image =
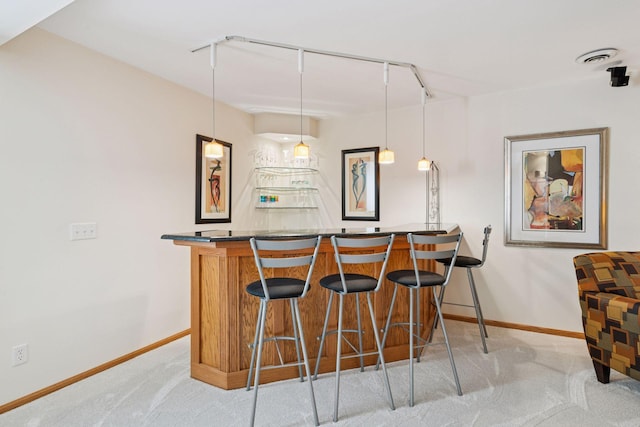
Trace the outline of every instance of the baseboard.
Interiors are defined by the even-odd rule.
[[[545,328],[533,326],[514,323],[490,320],[485,319],[485,325],[500,327],[505,328],[522,330],[532,332],[568,337],[573,338],[584,339],[584,333],[549,328]],[[477,323],[477,319],[474,317],[465,316],[450,314],[443,314],[444,318],[454,320],[472,323]]]
[[[190,334],[190,328],[183,331],[146,346],[140,349],[110,361],[91,369],[52,385],[11,402],[0,406],[0,414],[24,405],[58,390],[111,368],[115,366],[130,360],[145,353],[158,348],[171,342]]]

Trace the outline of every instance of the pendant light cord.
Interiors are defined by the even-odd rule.
[[[303,82],[303,74],[301,69],[300,72],[300,140],[302,143],[303,133]]]
[[[215,111],[215,69],[217,61],[217,44],[212,42],[210,53],[210,63],[212,70],[212,142],[216,142],[216,134]]]
[[[383,77],[385,88],[385,151],[388,151],[388,92],[389,70],[389,63],[385,62],[383,65]]]
[[[425,117],[425,102],[423,102],[422,105],[422,125],[423,149],[423,158],[425,158],[426,146],[425,127],[426,118]]]
[[[298,52],[298,61],[300,100],[300,142],[294,146],[294,158],[299,159],[309,159],[310,155],[310,149],[308,145],[304,144],[303,139],[303,88],[304,50],[300,49]]]
[[[303,82],[304,60],[304,50],[300,49],[298,51],[298,69],[300,77],[300,144],[303,140]]]
[[[388,150],[388,96],[387,83],[385,80],[385,150]]]
[[[216,110],[215,103],[215,68],[216,67],[212,68],[212,141],[215,142],[216,140],[216,133],[215,112],[215,108]]]

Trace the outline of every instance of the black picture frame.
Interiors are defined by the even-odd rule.
[[[379,147],[369,147],[354,149],[342,150],[342,220],[373,221],[379,221],[379,191],[380,175],[378,159]]]
[[[232,171],[232,144],[227,142],[216,139],[223,147],[223,157],[219,159],[209,159],[203,156],[204,145],[214,139],[197,133],[196,138],[196,171],[195,224],[218,223],[231,223]],[[206,170],[212,173],[202,173]],[[215,193],[215,198],[211,195]]]

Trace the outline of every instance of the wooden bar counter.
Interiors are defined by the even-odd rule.
[[[289,238],[319,235],[323,237],[309,292],[299,303],[312,371],[317,355],[329,292],[318,284],[320,277],[338,272],[329,237],[333,235],[376,235],[390,233],[397,234],[386,271],[412,267],[406,236],[408,232],[448,233],[457,228],[455,224],[419,224],[400,227],[348,230],[344,229],[267,232],[251,232],[219,230],[162,235],[163,239],[173,240],[175,244],[191,247],[191,377],[224,389],[234,389],[246,386],[251,354],[249,344],[253,342],[259,305],[258,299],[247,294],[245,288],[248,283],[259,279],[249,241],[250,237]],[[290,307],[286,301],[272,301],[267,316],[267,334],[292,335]],[[393,328],[388,337],[384,351],[387,362],[408,358],[408,334],[400,328]],[[374,310],[379,329],[384,326],[394,285],[386,280],[379,292],[373,294]],[[328,337],[321,359],[320,373],[335,370],[336,341],[333,335]],[[429,332],[434,315],[428,292],[421,292],[422,336]],[[367,313],[366,298],[360,298],[365,350],[375,350],[375,343]],[[262,371],[261,382],[268,382],[297,377],[299,370],[295,367]],[[400,287],[393,321],[408,321],[408,291]],[[346,298],[344,328],[355,328],[356,317],[355,298]],[[263,352],[263,366],[278,363],[278,354],[273,343],[267,343]],[[294,342],[279,342],[284,362],[296,361]],[[357,367],[358,358],[342,360],[342,369]],[[337,324],[337,311],[335,306],[330,317],[329,329],[335,329]],[[304,278],[301,272],[293,268],[288,275]],[[375,356],[367,356],[364,362],[369,365],[376,363]],[[360,271],[377,276],[377,271]]]

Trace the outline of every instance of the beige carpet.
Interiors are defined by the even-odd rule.
[[[364,373],[354,370],[344,372],[341,383],[340,420],[336,425],[351,426],[640,426],[640,382],[612,371],[610,385],[597,383],[584,340],[489,327],[488,355],[482,353],[476,324],[447,321],[464,396],[457,396],[444,346],[428,348],[422,362],[416,365],[416,406],[408,407],[408,362],[389,363],[389,373],[396,410],[390,410],[384,393],[381,372],[368,368]],[[92,426],[244,426],[248,424],[252,393],[242,390],[224,391],[189,378],[189,338],[187,337],[0,416],[0,426],[59,427]],[[256,425],[286,426],[313,425],[306,383],[293,380],[261,386],[258,400]],[[332,424],[334,377],[325,373],[314,384],[319,415],[321,424]]]

